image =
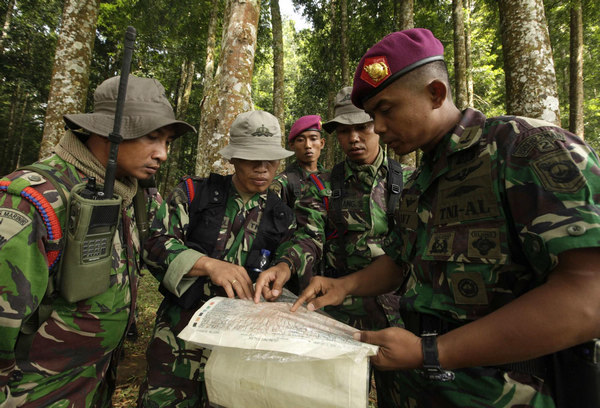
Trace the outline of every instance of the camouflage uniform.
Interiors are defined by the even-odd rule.
[[[321,269],[320,260],[322,256],[322,245],[319,249],[315,248],[314,242],[317,238],[318,232],[315,227],[316,223],[314,217],[319,214],[312,210],[308,211],[295,210],[297,228],[293,239],[283,243],[281,249],[282,254],[281,258],[272,263],[276,265],[279,261],[285,262],[291,267],[292,277],[285,286],[297,295],[301,289],[307,286],[312,276]],[[281,173],[277,175],[269,189],[280,195],[282,199],[291,208],[296,209],[296,205],[302,200],[302,205],[306,208],[310,206],[313,199],[320,201],[315,205],[319,207],[324,195],[329,195],[330,191],[325,190],[319,194],[316,188],[317,196],[307,195],[310,187],[315,185],[310,178],[310,174],[300,167],[297,162],[293,162]],[[300,180],[301,194],[296,197],[289,182],[288,173],[295,172]],[[328,180],[329,171],[324,169],[319,162],[317,175],[321,181]]]
[[[312,233],[314,238],[310,247],[306,246],[306,252],[313,252],[316,259],[320,259],[324,252],[324,276],[337,277],[355,272],[367,266],[377,257],[384,253],[382,246],[389,231],[388,219],[386,213],[389,193],[387,183],[388,171],[387,156],[382,148],[372,165],[359,165],[349,160],[344,161],[345,185],[346,196],[342,206],[342,215],[348,224],[345,239],[345,251],[339,251],[340,240],[335,226],[322,201],[322,195],[314,184],[310,186],[307,194],[300,199],[296,212],[307,219],[307,231]],[[348,296],[342,305],[325,307],[325,311],[338,320],[362,330],[374,330],[392,326],[402,326],[402,320],[398,312],[399,298],[394,292],[382,295],[370,297]],[[388,391],[393,388],[395,372],[374,371],[379,407],[391,407],[391,396]],[[308,284],[312,275],[299,275],[302,290]],[[330,172],[323,175],[326,191],[331,192]],[[413,169],[402,165],[404,183],[409,178]]]
[[[146,379],[140,390],[139,407],[188,407],[209,406],[204,385],[204,367],[211,351],[184,341],[176,336],[186,325],[193,314],[204,302],[200,298],[195,306],[187,311],[165,297],[159,308],[152,339],[147,350],[148,371]],[[188,199],[184,183],[180,183],[160,208],[151,226],[151,236],[145,247],[146,259],[154,276],[174,293],[180,295],[197,279],[204,279],[204,294],[208,297],[225,295],[221,287],[212,284],[208,277],[192,278],[183,277],[203,254],[187,247],[184,243],[189,222]],[[257,224],[265,208],[267,193],[256,194],[245,204],[232,183],[226,205],[225,215],[214,250],[222,254],[218,259],[243,266],[256,235],[256,228],[250,227]],[[293,221],[289,227],[290,237],[296,227]],[[281,251],[277,250],[275,259],[281,256]]]
[[[309,177],[310,173],[300,167],[298,163],[295,161],[290,164],[280,173],[276,176],[270,188],[272,190],[280,194],[282,199],[290,208],[294,208],[299,199],[306,194],[310,185],[313,184]],[[300,181],[300,193],[298,196],[294,193],[292,184],[289,181],[289,173],[295,173]],[[322,173],[326,172],[322,164],[318,162],[317,166],[318,168],[316,175],[320,177]]]
[[[400,302],[400,309],[412,332],[420,331],[408,324],[409,316],[438,321],[442,332],[484,316],[509,303],[517,297],[545,282],[557,262],[557,255],[566,250],[597,246],[600,241],[600,212],[595,202],[600,190],[598,157],[591,148],[567,131],[541,121],[509,116],[488,119],[478,111],[467,109],[457,127],[432,151],[424,155],[422,164],[405,190],[397,217],[399,221],[384,249],[398,264],[411,264]],[[414,371],[398,371],[399,382],[395,386],[396,406],[409,407],[451,406],[522,407],[554,407],[550,388],[541,378],[502,367],[475,367],[456,370],[456,380],[449,382],[428,381]]]
[[[113,246],[113,259],[109,289],[104,293],[76,303],[67,303],[60,295],[52,300],[53,313],[42,325],[33,339],[28,361],[15,361],[15,348],[20,327],[38,306],[47,288],[49,274],[46,259],[47,245],[52,244],[40,215],[29,202],[15,195],[0,192],[0,318],[0,406],[53,407],[76,407],[109,406],[114,383],[119,352],[128,324],[133,317],[137,288],[139,265],[139,241],[130,197],[122,212],[121,219]],[[28,171],[20,170],[9,175],[4,179],[27,181],[46,197],[61,218],[64,232],[64,205],[50,182]],[[85,180],[81,170],[55,155],[41,162],[51,167],[65,189]],[[134,192],[136,181],[130,180]],[[79,141],[81,150],[88,151]]]

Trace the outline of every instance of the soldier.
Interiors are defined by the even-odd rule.
[[[369,49],[357,66],[351,101],[370,114],[383,141],[401,155],[420,148],[424,153],[422,164],[404,190],[396,227],[385,247],[386,254],[361,271],[338,279],[315,277],[291,310],[308,300],[309,310],[340,303],[349,295],[374,295],[402,285],[400,310],[407,329],[390,328],[375,332],[359,332],[360,340],[381,346],[372,362],[381,369],[398,370],[395,407],[462,406],[519,407],[555,407],[555,393],[546,355],[600,336],[600,209],[596,203],[600,193],[599,162],[597,154],[577,136],[542,120],[511,116],[488,118],[473,108],[460,112],[452,102],[442,43],[424,28],[392,33]],[[581,349],[581,358],[590,350]],[[585,406],[570,402],[568,406]]]
[[[230,129],[230,143],[219,153],[232,163],[235,169],[233,176],[221,176],[213,173],[206,179],[188,178],[178,185],[160,208],[151,228],[151,235],[145,247],[150,270],[161,283],[161,292],[166,296],[158,310],[153,336],[147,350],[148,369],[146,378],[140,390],[139,407],[208,406],[204,377],[204,366],[211,351],[183,341],[176,336],[185,326],[193,314],[209,298],[216,295],[249,299],[253,297],[253,282],[261,268],[261,252],[268,257],[268,262],[281,256],[280,243],[289,239],[295,229],[294,213],[274,192],[268,190],[281,160],[294,154],[281,147],[281,133],[277,119],[265,111],[250,111],[237,116]]]
[[[329,177],[325,178],[326,190],[331,192],[326,209],[317,186],[311,185],[308,193],[298,202],[298,211],[312,221],[314,234],[313,254],[315,259],[320,259],[323,252],[324,276],[335,277],[343,276],[363,268],[383,254],[383,242],[393,224],[393,214],[399,203],[404,178],[408,178],[412,168],[402,168],[400,164],[388,158],[386,152],[379,146],[379,136],[374,131],[372,119],[362,110],[351,104],[350,97],[351,87],[345,87],[337,94],[333,119],[323,125],[327,132],[335,132],[342,149],[346,155],[346,159],[334,167]],[[402,324],[398,311],[398,297],[393,292],[377,296],[346,298],[343,305],[325,308],[326,312],[338,320],[363,330],[373,330]],[[268,284],[274,289],[278,289],[274,281],[280,282],[283,277],[269,274],[267,270],[257,283],[256,301],[261,290],[268,301],[273,298],[272,294],[262,291],[263,285]],[[389,380],[385,373],[377,371],[375,376],[379,401],[383,404],[387,400],[385,383]],[[307,285],[312,275],[299,276],[301,289]]]
[[[277,175],[271,188],[275,191],[281,190],[281,197],[292,208],[313,182],[310,176],[313,174],[317,176],[324,172],[324,168],[318,160],[325,144],[325,140],[322,136],[322,130],[321,117],[318,115],[308,115],[300,118],[293,124],[288,137],[288,144],[290,149],[294,151],[296,160],[288,165],[283,172]]]
[[[163,88],[157,80],[129,76],[121,132],[123,140],[118,151],[114,192],[123,198],[120,221],[113,241],[111,270],[107,290],[100,294],[71,304],[51,288],[60,286],[53,259],[57,259],[59,231],[67,232],[65,198],[73,186],[94,176],[98,182],[103,183],[110,146],[108,135],[112,132],[120,77],[110,78],[98,86],[94,94],[94,109],[92,113],[63,115],[68,129],[55,148],[55,154],[33,165],[33,169],[16,171],[0,180],[0,257],[0,400],[0,407],[38,407],[70,406],[75,407],[110,406],[120,348],[135,307],[139,267],[140,244],[134,214],[139,209],[133,203],[138,187],[138,179],[149,179],[167,158],[168,144],[177,137],[195,129],[187,123],[176,120]],[[43,209],[38,210],[25,196],[34,197],[34,202]],[[74,268],[78,266],[62,265],[61,269]],[[155,198],[150,205],[157,207]]]

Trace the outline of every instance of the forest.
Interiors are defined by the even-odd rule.
[[[164,194],[184,174],[206,175],[209,171],[228,172],[228,166],[215,153],[227,142],[227,129],[237,114],[254,108],[269,111],[279,118],[284,134],[299,116],[319,113],[325,121],[332,116],[334,96],[341,87],[351,85],[355,67],[366,50],[390,32],[413,27],[428,27],[443,43],[458,108],[474,107],[489,116],[507,113],[546,119],[574,132],[596,148],[600,147],[600,73],[596,67],[600,51],[600,3],[592,0],[371,0],[293,0],[294,8],[309,22],[307,28],[297,28],[294,20],[282,15],[278,0],[0,0],[0,16],[4,18],[0,44],[0,142],[0,172],[4,174],[49,154],[64,131],[63,114],[93,110],[93,91],[102,80],[120,73],[125,28],[132,25],[138,31],[131,70],[134,75],[157,78],[165,87],[178,118],[186,120],[200,131],[179,139],[171,146],[170,159],[156,178]],[[323,161],[328,168],[342,158],[333,138],[327,143]]]

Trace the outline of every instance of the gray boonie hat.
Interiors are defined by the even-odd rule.
[[[158,80],[149,78],[141,78],[129,74],[120,133],[124,140],[136,139],[164,126],[173,125],[176,138],[187,132],[195,132],[194,127],[183,121],[176,120],[171,105],[166,97],[164,88]],[[90,133],[106,137],[113,131],[120,76],[116,76],[106,80],[99,85],[94,93],[94,109],[93,113],[67,114],[62,117],[68,128],[73,130],[82,129]]]
[[[338,124],[344,124],[351,125],[367,123],[372,121],[371,117],[363,110],[352,104],[351,97],[352,87],[348,86],[341,89],[336,96],[335,101],[334,114],[334,118],[323,124],[323,128],[329,133],[334,132]]]
[[[295,153],[284,149],[281,144],[282,138],[279,123],[276,117],[269,113],[261,110],[256,110],[242,113],[237,116],[232,124],[229,132],[230,136],[229,144],[219,151],[222,156],[229,160],[236,158],[247,160],[280,160],[289,157]]]

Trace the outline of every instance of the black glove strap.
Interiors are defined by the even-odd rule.
[[[455,375],[452,371],[444,370],[441,367],[439,362],[437,344],[437,333],[424,333],[421,337],[423,357],[423,368],[420,373],[427,379],[437,381],[449,381],[454,380]]]

